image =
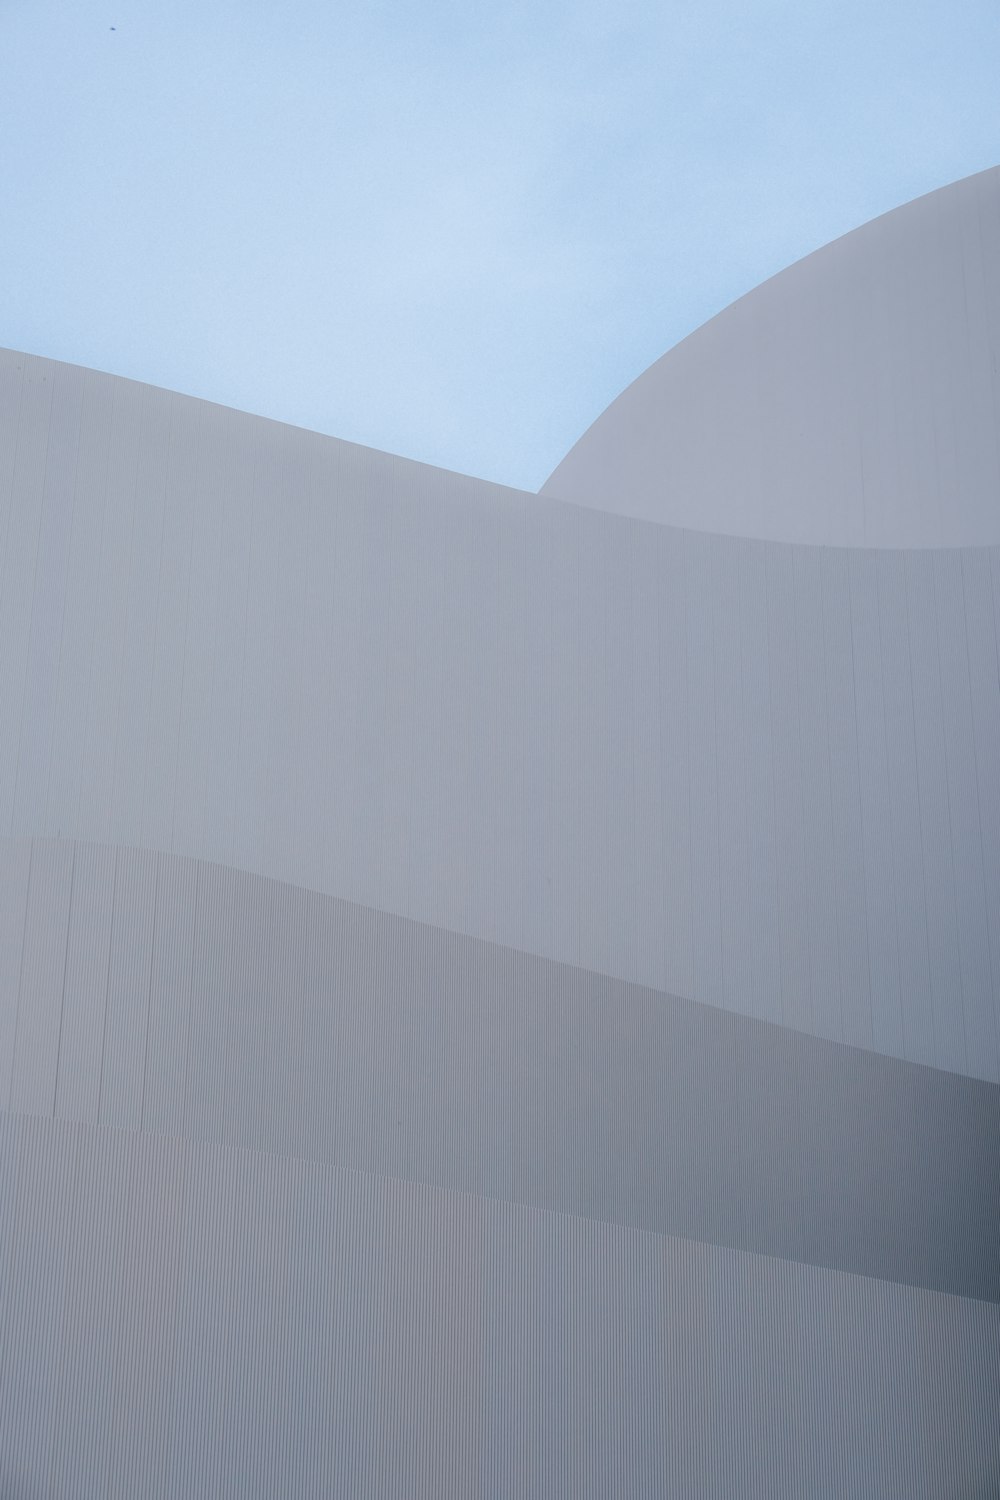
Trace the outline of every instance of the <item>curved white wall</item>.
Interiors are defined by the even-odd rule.
[[[1000,551],[823,550],[695,534],[512,492],[105,376],[8,354],[0,479],[0,683],[9,708],[0,720],[0,833],[112,841],[218,861],[891,1055],[1000,1079],[1000,676],[996,667]]]
[[[556,468],[540,493],[621,514],[725,534],[836,546],[948,547],[1000,542],[1000,168],[995,168],[914,201],[858,229],[789,268],[736,302],[657,361],[608,407]]]
[[[713,484],[728,471],[747,515],[764,513],[741,435],[776,438],[745,403],[703,480],[720,506],[698,530],[502,489],[114,378],[0,352],[0,1494],[20,1497],[467,1496],[584,1500],[620,1495],[888,1500],[996,1493],[1000,1484],[1000,664],[1000,547],[981,544],[982,492],[923,469],[925,439],[939,456],[948,403],[918,370],[871,410],[896,413],[874,546],[834,547],[712,534],[730,502]],[[858,331],[861,288],[888,317],[867,373],[903,381],[912,349],[942,350],[954,400],[974,400],[966,342],[975,321],[951,284],[993,230],[979,228],[954,257],[955,204],[996,204],[990,175],[943,195],[945,233],[927,240],[928,200],[825,253],[841,282],[801,267],[803,321],[781,325],[797,370],[826,367],[805,332],[834,282]],[[841,495],[843,540],[853,542],[847,407],[802,403],[801,449],[768,448],[771,476],[815,470]],[[968,473],[990,478],[982,405],[953,417]],[[906,240],[918,271],[901,301],[865,281]],[[976,545],[925,547],[928,493]],[[918,316],[920,276],[937,265],[949,304]],[[611,470],[622,458],[611,419],[597,441]],[[833,511],[800,509],[813,541]],[[890,465],[906,454],[925,490]]]

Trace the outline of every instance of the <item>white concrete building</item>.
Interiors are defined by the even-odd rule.
[[[773,278],[666,355],[598,419],[535,497],[136,384],[17,353],[0,353],[0,1494],[15,1496],[830,1496],[987,1496],[1000,1484],[1000,175],[993,170],[895,211]]]

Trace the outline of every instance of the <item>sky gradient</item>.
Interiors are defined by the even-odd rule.
[[[130,376],[504,483],[535,490],[578,436],[625,385],[676,341],[765,277],[879,212],[1000,160],[1000,5],[990,3],[756,3],[480,4],[198,0],[0,0],[0,344]]]

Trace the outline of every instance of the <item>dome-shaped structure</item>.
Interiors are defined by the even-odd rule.
[[[541,493],[625,515],[730,535],[834,545],[892,547],[961,546],[1000,542],[1000,462],[996,424],[1000,406],[1000,169],[994,168],[918,199],[863,226],[783,271],[723,311],[657,361],[616,399],[571,449],[543,487]]]

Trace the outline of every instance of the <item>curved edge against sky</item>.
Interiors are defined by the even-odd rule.
[[[989,544],[1000,540],[1000,464],[995,417],[1000,400],[1000,168],[991,168],[907,203],[819,249],[739,299],[656,361],[598,417],[544,483],[539,493],[623,514],[713,532],[824,545],[917,547]]]

